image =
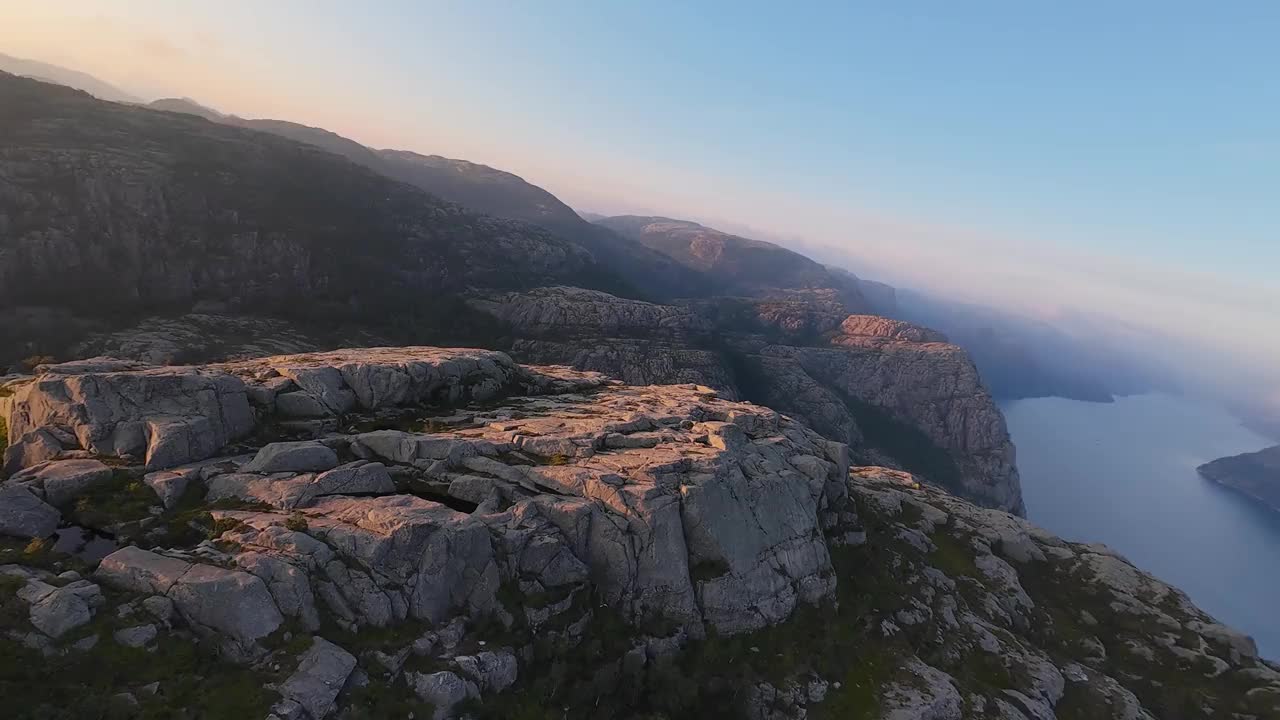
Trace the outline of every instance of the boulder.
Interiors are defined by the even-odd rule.
[[[153,623],[120,629],[113,634],[115,641],[121,645],[132,648],[143,648],[154,642],[157,636],[157,628]]]
[[[232,641],[232,655],[238,658],[258,641],[278,628],[284,620],[264,583],[257,577],[246,572],[179,560],[130,546],[117,551],[104,558],[95,574],[103,582],[126,590],[163,595],[172,601],[176,610],[189,622]]]
[[[296,391],[276,395],[275,400],[275,409],[278,414],[287,418],[297,418],[304,419],[329,417],[333,414],[328,408],[312,395],[304,391]]]
[[[303,708],[311,720],[321,720],[329,715],[339,694],[356,664],[356,658],[338,646],[320,637],[315,637],[311,646],[301,657],[296,671],[277,689],[286,700],[296,703]]]
[[[177,468],[170,470],[151,472],[144,475],[143,482],[155,492],[165,509],[173,509],[181,499],[192,481],[201,478],[201,470],[195,466],[191,468]]]
[[[5,449],[3,470],[5,474],[13,475],[24,469],[54,459],[64,451],[64,447],[54,434],[42,427],[22,434]],[[14,435],[11,428],[10,437]]]
[[[24,538],[43,538],[52,535],[60,522],[61,516],[57,509],[46,503],[26,488],[10,483],[0,485],[0,535]]]
[[[112,470],[100,461],[93,459],[71,459],[50,461],[27,469],[13,476],[11,481],[25,484],[43,495],[44,499],[52,505],[62,507],[67,505],[96,485],[109,481],[112,477]]]
[[[248,646],[276,630],[283,623],[283,618],[262,581],[249,573],[200,564],[195,564],[174,583],[167,593],[178,611],[189,622],[209,628],[231,639],[241,646]]]
[[[166,595],[176,582],[192,567],[192,563],[161,555],[132,545],[113,552],[102,560],[94,575],[104,583],[121,589],[144,593]]]
[[[454,657],[454,661],[465,676],[476,682],[482,693],[502,692],[516,682],[518,673],[518,664],[515,656],[508,648],[499,652],[485,651],[472,655]]]
[[[308,504],[315,498],[331,495],[365,495],[395,493],[395,485],[383,464],[377,462],[355,461],[321,473],[305,488],[303,497],[294,504],[301,506]]]
[[[39,593],[38,598],[30,607],[29,614],[31,623],[44,634],[55,639],[59,638],[69,631],[86,624],[92,619],[94,609],[103,604],[104,600],[101,590],[96,584],[86,580],[79,580],[62,587]]]
[[[452,717],[453,708],[467,699],[480,697],[479,690],[475,683],[464,679],[455,673],[448,671],[438,671],[431,673],[409,672],[405,674],[406,679],[415,694],[423,701],[429,703],[435,708],[432,720],[443,720]]]
[[[241,468],[241,472],[256,473],[303,472],[316,472],[330,470],[338,465],[338,458],[332,449],[318,442],[312,441],[271,443],[261,448],[252,460]]]

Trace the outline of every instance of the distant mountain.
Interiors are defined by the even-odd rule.
[[[476,289],[515,290],[562,283],[626,294],[632,289],[579,245],[530,224],[476,214],[307,144],[181,114],[99,101],[80,91],[0,73],[0,256],[0,304],[8,313],[0,328],[0,353],[34,353],[72,324],[27,308],[50,309],[103,324],[149,313],[185,312],[198,303],[317,322],[356,321],[413,328],[418,338],[472,329],[459,297]]]
[[[715,286],[713,294],[769,295],[778,290],[809,290],[832,289],[839,293],[849,312],[866,312],[872,309],[861,291],[857,278],[846,272],[833,270],[809,258],[775,244],[729,234],[692,222],[662,217],[619,216],[602,219],[596,223],[668,256],[687,268],[705,274]]]
[[[648,299],[665,299],[703,293],[707,286],[704,279],[658,252],[621,237],[611,231],[589,223],[552,194],[514,174],[481,164],[400,150],[376,150],[325,129],[282,120],[242,118],[217,112],[189,99],[166,99],[151,104],[152,108],[195,115],[217,122],[270,133],[319,147],[386,176],[414,186],[446,200],[489,215],[528,222],[544,228],[589,250],[600,263],[610,268]]]
[[[125,103],[134,103],[141,102],[138,98],[114,86],[88,74],[44,62],[14,57],[0,53],[0,71],[12,74],[70,87],[85,91],[102,100]]]
[[[1222,458],[1200,466],[1197,471],[1207,479],[1240,492],[1275,510],[1280,510],[1280,445],[1257,452]]]
[[[163,98],[146,104],[151,109],[194,115],[215,121],[223,121],[231,117],[203,105],[189,98]]]
[[[472,162],[400,150],[382,150],[377,153],[382,159],[388,174],[405,182],[433,190],[442,196],[466,206],[482,209],[489,214],[523,220],[560,232],[578,230],[586,223],[576,212],[548,191],[527,182],[515,174]]]

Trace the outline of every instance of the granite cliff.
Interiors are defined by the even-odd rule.
[[[1215,622],[1185,598],[1104,547],[1067,543],[1005,512],[978,508],[898,470],[850,465],[850,449],[767,407],[728,400],[700,385],[632,386],[563,367],[519,365],[501,352],[408,346],[279,356],[208,365],[159,367],[105,358],[37,367],[34,376],[7,381],[8,477],[0,486],[0,587],[0,690],[14,718],[165,717],[310,719],[403,717],[542,718],[740,717],[753,718],[1263,718],[1280,712],[1280,671],[1259,657],[1250,639]]]
[[[1002,416],[966,353],[929,329],[874,316],[852,315],[835,299],[728,298],[677,305],[659,305],[613,297],[605,293],[565,288],[544,288],[475,300],[472,305],[503,320],[517,339],[511,347],[516,357],[533,362],[565,364],[610,375],[635,384],[696,382],[794,415],[828,437],[851,445],[862,460],[895,464],[983,504],[1018,513],[1024,512],[1014,450]]]

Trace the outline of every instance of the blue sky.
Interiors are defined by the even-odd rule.
[[[1106,309],[1164,328],[1215,323],[1260,365],[1280,357],[1280,341],[1242,338],[1280,315],[1280,2],[926,2],[912,3],[608,2],[325,2],[300,0],[196,2],[23,2],[0,0],[0,50],[69,65],[147,95],[188,95],[224,111],[320,124],[368,143],[461,157],[516,171],[584,210],[662,212],[846,252],[857,269],[900,281],[1086,310]]]

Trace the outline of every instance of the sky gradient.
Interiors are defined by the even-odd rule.
[[[348,3],[294,0],[197,2],[19,2],[0,0],[0,52],[57,63],[95,75],[144,98],[187,95],[222,111],[324,126],[365,143],[464,158],[517,172],[582,210],[668,214],[809,247],[864,274],[1051,316],[1080,312],[1114,314],[1136,325],[1181,335],[1205,351],[1221,345],[1249,372],[1264,375],[1280,364],[1280,281],[1280,5],[1272,2],[969,2],[784,4],[747,2],[412,2]]]

